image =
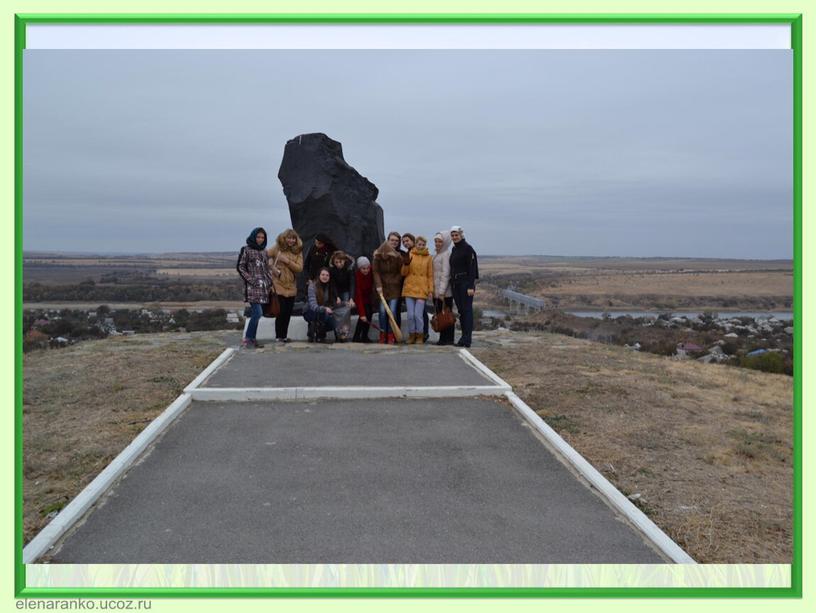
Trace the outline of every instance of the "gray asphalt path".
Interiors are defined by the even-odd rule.
[[[291,387],[314,386],[426,386],[495,385],[492,381],[464,361],[454,347],[405,348],[352,345],[333,347],[308,345],[304,343],[299,345],[275,346],[261,351],[241,350],[222,366],[204,383],[203,387]]]
[[[56,551],[52,561],[58,563],[661,563],[665,562],[642,538],[548,452],[507,405],[484,399],[407,400],[403,399],[298,403],[194,403]]]

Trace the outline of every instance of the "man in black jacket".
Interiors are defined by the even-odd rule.
[[[476,251],[465,241],[462,226],[453,226],[450,231],[451,237],[454,244],[450,256],[450,264],[451,286],[454,300],[458,310],[462,334],[456,345],[462,347],[470,347],[473,327],[473,299],[475,292],[475,285],[478,278],[478,265]]]

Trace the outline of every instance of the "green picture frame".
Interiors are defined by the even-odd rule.
[[[407,598],[741,598],[802,598],[802,186],[802,15],[769,13],[663,14],[504,14],[500,13],[464,14],[449,13],[443,14],[195,14],[15,14],[15,25],[15,380],[15,588],[16,598],[117,598],[140,599],[169,598]],[[705,24],[789,24],[791,34],[790,46],[793,56],[793,204],[794,333],[793,530],[793,553],[790,588],[369,588],[35,588],[26,586],[26,567],[23,563],[23,354],[22,350],[23,228],[23,55],[26,48],[26,27],[38,24],[212,24],[216,23],[295,24]]]

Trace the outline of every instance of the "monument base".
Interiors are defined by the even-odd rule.
[[[308,323],[299,315],[293,315],[290,321],[288,331],[288,337],[295,341],[307,341],[307,337]],[[262,317],[258,325],[256,336],[257,340],[264,341],[274,341],[276,337],[275,334],[275,318]],[[377,341],[379,336],[379,331],[372,326],[369,329],[369,338],[373,341]],[[429,328],[429,337],[428,342],[436,342],[439,338],[439,334]],[[401,328],[403,336],[407,338],[408,334],[407,321],[403,320]],[[356,315],[351,317],[351,334],[353,335],[358,319]],[[248,319],[244,328],[244,334],[248,325]],[[328,338],[333,339],[333,335],[329,333]],[[378,323],[378,317],[375,317],[375,323]]]

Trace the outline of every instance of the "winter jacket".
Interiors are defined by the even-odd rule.
[[[401,298],[402,284],[403,279],[401,274],[403,262],[402,256],[386,241],[375,250],[373,255],[372,270],[374,276],[375,292],[377,287],[381,287],[383,291],[383,295],[386,300]]]
[[[355,272],[355,287],[354,300],[356,304],[358,315],[362,317],[369,317],[374,314],[369,312],[371,304],[378,304],[378,298],[375,291],[373,273],[363,274],[358,268]]]
[[[354,297],[354,286],[355,278],[353,268],[354,260],[343,251],[339,250],[331,254],[329,269],[332,282],[334,286],[334,291],[338,297],[345,292],[349,293],[350,297]],[[346,261],[342,268],[335,267],[335,259],[342,258]]]
[[[336,296],[333,292],[333,287],[331,283],[322,284],[319,280],[312,280],[308,282],[307,295],[307,310],[311,311],[322,312],[328,307],[333,308],[335,305]],[[321,285],[322,296],[318,296],[318,285]]]
[[[476,252],[463,238],[459,243],[455,243],[451,251],[450,260],[450,266],[451,284],[465,284],[467,289],[475,289],[475,283],[478,278],[478,265]]]
[[[337,249],[328,237],[323,233],[319,233],[314,237],[323,242],[323,246],[319,251],[313,243],[306,254],[304,261],[304,267],[309,279],[316,279],[321,268],[329,266],[329,257]]]
[[[450,285],[450,251],[445,251],[433,255],[434,293],[436,297],[452,297]]]
[[[450,278],[450,251],[452,242],[449,230],[443,230],[434,235],[434,242],[437,236],[441,236],[443,244],[441,251],[433,254],[434,278],[434,291],[435,297],[452,297]]]
[[[297,294],[296,275],[303,270],[302,241],[298,236],[296,246],[290,248],[286,242],[286,231],[278,235],[275,245],[268,250],[269,267],[275,290],[282,297],[293,297]],[[280,270],[279,275],[275,269]]]
[[[272,281],[268,268],[268,257],[265,250],[266,242],[259,247],[255,242],[255,237],[262,228],[256,228],[248,238],[246,246],[241,248],[236,266],[237,271],[244,281],[244,300],[250,303],[266,304],[269,299],[269,291]]]
[[[405,279],[403,285],[402,296],[427,300],[428,296],[433,292],[433,264],[432,259],[427,249],[423,249],[413,248],[410,253],[409,263],[403,266],[401,272]]]

